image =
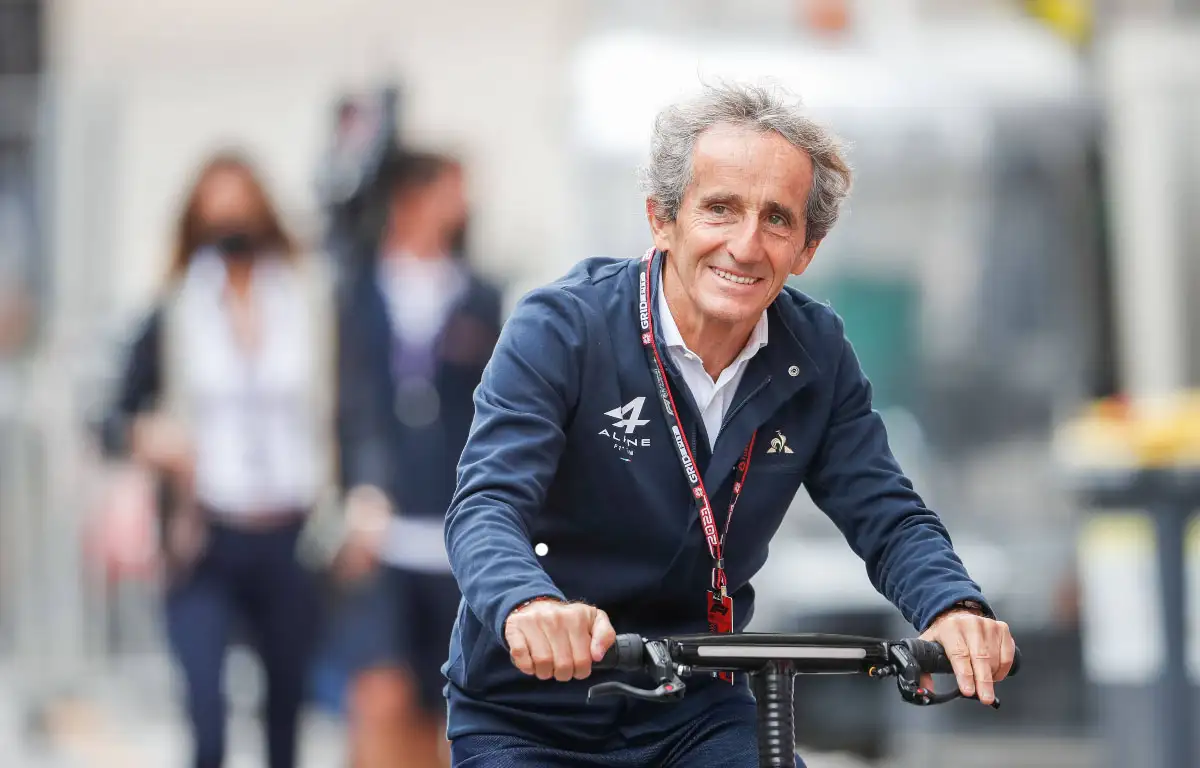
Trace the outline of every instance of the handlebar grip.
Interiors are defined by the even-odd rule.
[[[593,664],[593,669],[601,670],[640,671],[644,665],[645,648],[643,638],[636,634],[621,634],[616,636],[615,642],[610,647],[600,661]]]
[[[923,672],[933,674],[953,674],[953,669],[950,660],[939,642],[914,639],[904,641],[910,652]],[[1008,677],[1016,676],[1021,665],[1021,654],[1019,648],[1014,648],[1014,659]]]
[[[928,674],[953,674],[953,667],[941,644],[935,641],[928,641],[917,639],[909,639],[904,642],[921,671]]]

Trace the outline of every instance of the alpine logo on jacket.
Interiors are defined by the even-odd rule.
[[[601,430],[599,434],[609,438],[614,449],[621,453],[622,460],[628,461],[634,454],[634,448],[651,446],[649,438],[640,438],[636,436],[637,428],[649,424],[649,419],[640,418],[647,398],[639,396],[624,405],[605,412],[606,416],[614,419],[612,426]]]

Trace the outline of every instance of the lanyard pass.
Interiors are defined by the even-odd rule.
[[[752,435],[737,466],[738,474],[732,488],[724,529],[719,529],[713,514],[709,496],[691,448],[684,437],[685,429],[668,382],[667,373],[657,347],[654,328],[654,304],[651,287],[653,261],[656,251],[651,247],[639,263],[639,291],[637,307],[642,343],[649,371],[654,382],[667,425],[674,434],[678,458],[700,518],[708,549],[713,561],[712,579],[708,593],[708,632],[715,634],[731,634],[733,630],[733,602],[728,592],[724,561],[724,546],[735,507],[745,486],[757,434],[757,429]],[[722,672],[716,676],[732,684],[733,674]]]
[[[708,628],[710,633],[717,634],[729,634],[733,632],[733,599],[723,589],[719,591],[713,590],[708,591]],[[716,677],[732,684],[734,681],[733,674],[728,672],[716,673]]]

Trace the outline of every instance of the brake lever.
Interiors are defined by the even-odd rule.
[[[645,643],[645,658],[648,663],[647,669],[658,686],[653,689],[642,689],[624,683],[613,681],[596,684],[588,690],[588,701],[591,702],[595,697],[617,695],[625,695],[648,701],[661,702],[674,701],[683,698],[686,688],[664,642],[656,641]]]
[[[902,699],[908,703],[920,706],[930,706],[948,703],[959,698],[978,700],[977,695],[965,696],[957,687],[952,691],[939,694],[920,686],[921,669],[915,658],[903,644],[892,645],[890,651],[896,662],[894,672]],[[995,697],[989,707],[998,710],[1001,704],[999,697]]]
[[[922,687],[917,687],[907,692],[902,684],[901,689],[902,698],[909,703],[921,706],[929,706],[943,704],[960,698],[978,701],[978,695],[965,696],[957,689],[939,694]],[[1001,707],[999,697],[995,697],[990,707],[997,710]]]
[[[654,689],[642,689],[624,683],[612,681],[598,684],[591,687],[588,692],[588,700],[589,704],[594,698],[605,696],[625,695],[643,700],[655,702],[667,702],[683,698],[686,685],[677,679],[663,683]]]

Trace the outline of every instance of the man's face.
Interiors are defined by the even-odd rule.
[[[690,308],[707,320],[730,324],[754,322],[781,290],[789,275],[800,275],[809,265],[818,243],[806,246],[805,206],[813,179],[811,158],[775,132],[760,132],[731,125],[717,125],[704,132],[696,142],[693,155],[693,176],[674,221],[659,221],[650,202],[646,205],[657,249],[670,253],[666,265],[688,297]]]

